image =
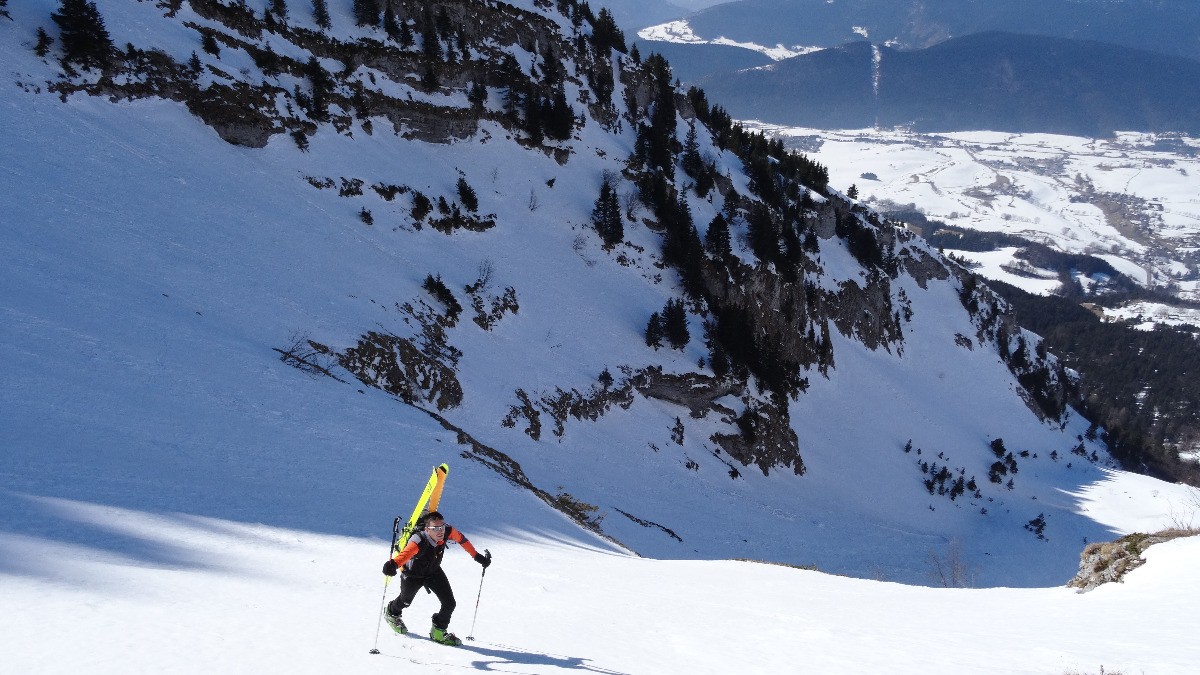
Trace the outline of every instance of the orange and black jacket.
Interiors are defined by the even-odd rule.
[[[422,531],[415,532],[402,550],[395,554],[392,558],[398,566],[403,568],[405,574],[418,577],[428,576],[440,567],[447,543],[452,541],[459,544],[473,559],[478,553],[469,540],[458,530],[447,524],[444,538],[441,543],[436,543]]]

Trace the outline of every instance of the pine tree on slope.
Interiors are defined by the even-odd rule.
[[[327,5],[326,0],[313,0],[313,14],[314,20],[319,27],[326,30],[331,29],[331,19]]]
[[[616,191],[607,175],[603,180],[600,193],[595,203],[593,214],[593,224],[601,238],[605,249],[607,250],[620,243],[624,238],[622,214]]]
[[[380,11],[378,6],[374,0],[353,0],[353,12],[357,26],[378,26],[380,23]]]
[[[269,10],[276,20],[286,23],[288,16],[288,8],[285,0],[270,0],[268,7]]]
[[[50,16],[60,28],[60,42],[63,53],[62,60],[64,67],[72,63],[87,68],[103,69],[111,63],[115,50],[111,37],[106,28],[102,17],[95,3],[85,0],[61,0],[59,11]]]

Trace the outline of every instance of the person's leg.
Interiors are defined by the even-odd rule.
[[[447,628],[456,606],[456,601],[451,587],[445,572],[439,567],[434,574],[427,578],[425,585],[435,594],[441,604],[439,611],[432,616],[433,625],[443,630]]]
[[[399,595],[387,606],[387,614],[398,617],[402,614],[403,609],[408,607],[413,601],[417,593],[425,584],[423,579],[418,579],[405,575],[401,575],[401,586]]]

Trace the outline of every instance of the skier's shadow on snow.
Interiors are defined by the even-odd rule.
[[[476,661],[472,663],[476,669],[486,671],[492,670],[494,666],[513,665],[531,665],[550,666],[608,675],[629,675],[622,672],[590,665],[587,659],[577,657],[559,656],[528,651],[503,645],[495,645],[504,649],[478,646],[470,643],[463,643],[461,649],[497,659],[496,661]]]

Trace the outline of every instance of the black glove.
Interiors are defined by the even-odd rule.
[[[398,565],[394,560],[390,559],[383,564],[383,574],[387,576],[391,577],[396,575],[398,571]]]
[[[491,564],[491,555],[489,551],[486,555],[476,553],[474,560],[478,563],[485,569]]]

